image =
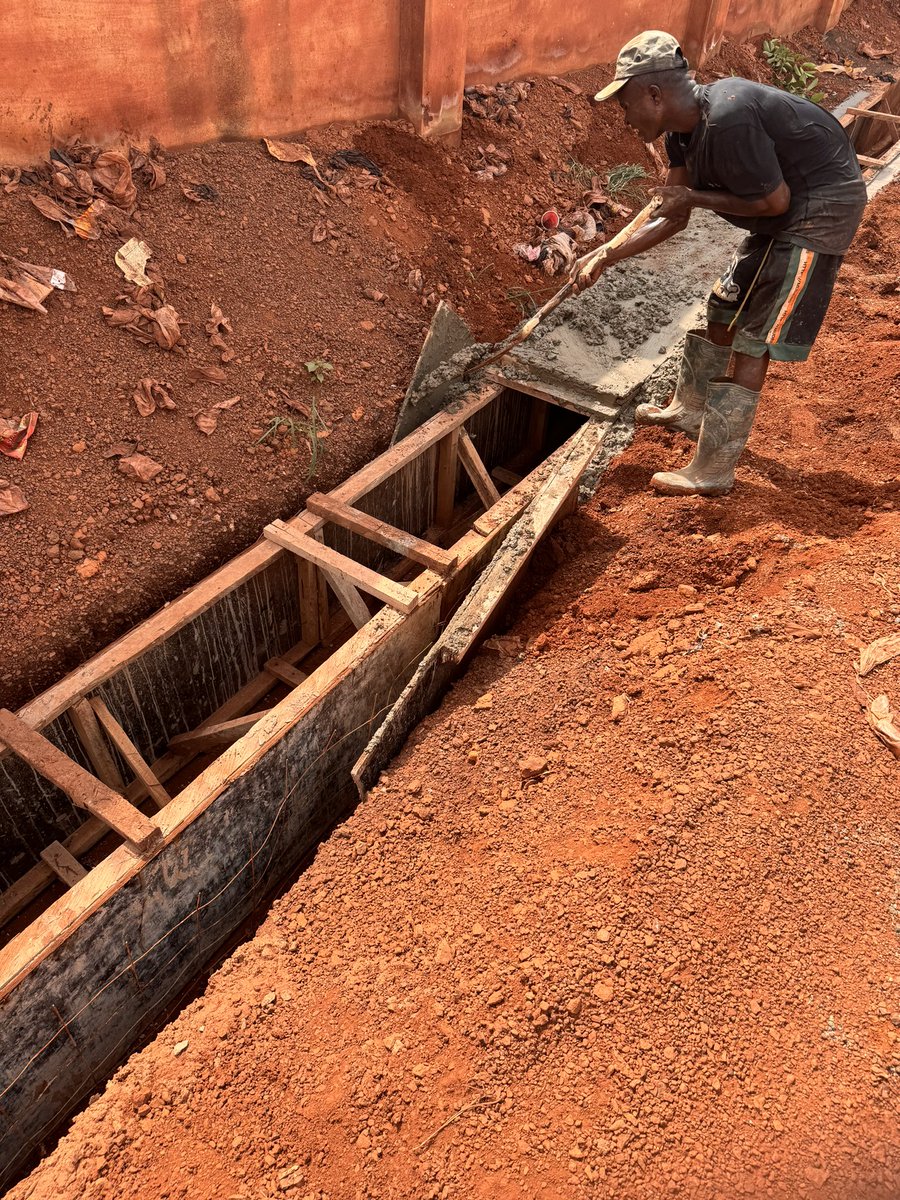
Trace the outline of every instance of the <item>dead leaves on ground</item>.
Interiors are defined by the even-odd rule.
[[[229,363],[235,357],[235,352],[227,343],[224,338],[225,334],[233,335],[231,319],[225,315],[219,305],[213,302],[210,309],[211,315],[205,326],[212,347],[220,350],[220,362]]]
[[[149,483],[164,470],[162,465],[144,454],[136,453],[119,459],[118,470],[123,474],[135,478],[144,483]]]
[[[27,509],[29,505],[20,488],[4,479],[0,479],[0,516],[13,515]]]
[[[102,310],[108,325],[128,330],[144,345],[156,344],[162,349],[170,351],[184,344],[181,329],[182,320],[172,305],[161,302],[157,288],[138,287],[130,286],[116,298],[118,307],[114,308],[104,306]]]
[[[870,695],[860,681],[877,667],[900,655],[900,633],[893,633],[877,639],[861,650],[859,660],[855,665],[857,673],[855,688],[857,698],[865,710],[867,723],[874,734],[891,752],[896,758],[900,759],[900,716],[892,707],[890,699],[886,693],[880,693],[874,696]]]
[[[196,413],[193,419],[198,429],[208,436],[214,432],[218,423],[218,412],[234,408],[240,401],[241,397],[237,395],[227,400],[221,401],[215,404],[209,409]]]
[[[168,390],[168,386],[150,377],[146,377],[141,379],[132,397],[139,414],[146,418],[153,414],[158,408],[164,410],[175,410],[177,406]]]

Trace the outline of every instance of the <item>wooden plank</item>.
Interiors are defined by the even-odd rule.
[[[393,526],[354,507],[319,493],[313,493],[307,500],[307,508],[311,512],[393,551],[401,556],[444,574],[453,569],[457,561],[457,556],[407,532]]]
[[[570,439],[568,452],[550,474],[507,536],[503,544],[451,620],[441,638],[440,660],[459,664],[482,632],[502,599],[526,565],[534,549],[575,492],[582,475],[603,442],[608,426],[589,422]]]
[[[306,680],[309,676],[280,657],[274,657],[265,663],[264,669],[276,679],[293,688]]]
[[[160,829],[123,798],[84,769],[7,709],[0,709],[0,740],[39,773],[64,792],[75,805],[95,815],[133,844],[140,853],[148,853],[159,848],[162,840]]]
[[[87,871],[69,851],[58,841],[54,841],[41,852],[40,856],[42,860],[61,881],[69,888],[87,875]]]
[[[158,808],[163,808],[171,798],[137,748],[101,698],[91,697],[89,703],[103,728],[137,778],[141,781]]]
[[[588,417],[603,420],[612,420],[618,415],[619,409],[587,396],[580,396],[575,392],[567,393],[561,389],[557,392],[538,384],[533,380],[506,376],[499,370],[489,369],[484,372],[486,378],[511,390]],[[521,365],[510,360],[511,365],[521,370]]]
[[[352,774],[362,797],[373,786],[382,770],[402,746],[410,730],[434,707],[456,673],[462,656],[482,633],[491,614],[525,567],[536,545],[550,528],[567,499],[577,488],[581,476],[602,443],[608,426],[591,423],[576,432],[553,456],[543,480],[532,500],[512,526],[497,553],[490,561],[466,599],[421,662],[416,672],[352,769]]]
[[[522,474],[501,466],[493,468],[491,473],[493,477],[497,482],[506,486],[511,487],[521,482],[523,478]]]
[[[184,626],[227,594],[270,565],[283,551],[267,539],[263,539],[184,593],[23,707],[18,714],[32,729],[42,728],[128,663]],[[484,385],[467,394],[366,465],[330,493],[334,498],[353,503],[372,490],[392,474],[422,454],[495,399],[501,389],[493,385]],[[307,533],[321,526],[321,520],[303,512],[291,521],[291,527]]]
[[[409,613],[418,605],[419,598],[417,593],[360,564],[311,537],[298,533],[281,521],[276,521],[265,527],[265,536],[283,547],[315,563],[325,571],[333,587],[335,578],[363,590],[402,613]]]
[[[847,114],[854,117],[877,120],[900,124],[900,114],[896,114],[879,111],[873,109],[853,108],[846,109]]]
[[[459,429],[454,429],[451,433],[444,437],[438,445],[437,455],[435,524],[440,529],[448,528],[452,524],[455,504],[455,498],[459,461],[458,451]]]
[[[880,169],[886,164],[882,158],[875,158],[862,154],[857,154],[858,161],[863,166],[878,169]]]
[[[549,413],[548,403],[539,397],[532,395],[529,419],[529,427],[526,442],[526,449],[534,462],[542,457]]]
[[[459,432],[458,447],[459,458],[483,504],[488,508],[500,498],[500,494],[489,474],[468,433],[465,429],[461,428]]]
[[[299,606],[302,639],[311,646],[318,645],[324,635],[321,626],[319,607],[319,588],[318,571],[313,564],[304,559],[296,558],[296,564],[298,576]]]
[[[221,723],[199,727],[195,730],[175,736],[170,743],[170,750],[178,750],[189,748],[196,753],[231,745],[251,729],[270,710],[266,709],[247,714]]]
[[[84,700],[78,700],[69,710],[69,716],[81,743],[98,777],[112,789],[121,793],[125,792],[125,782],[102,734],[93,708]]]
[[[44,862],[36,864],[0,895],[0,928],[35,900],[54,879],[54,873]],[[272,677],[267,671],[261,671],[199,726],[199,729],[239,716],[257,704],[273,689]],[[76,858],[94,848],[110,831],[108,825],[92,816],[61,843]],[[186,748],[179,753],[168,752],[151,764],[151,770],[162,784],[179,772],[198,752]],[[315,648],[301,641],[284,654],[283,659],[293,665],[304,658]],[[125,791],[125,798],[135,805],[148,795],[147,789],[141,780],[134,780]]]
[[[454,0],[453,4],[435,3],[431,0],[403,0],[399,8],[399,40],[400,62],[399,105],[401,114],[412,122],[418,136],[444,139],[450,144],[458,146],[462,121],[468,39],[468,0]]]

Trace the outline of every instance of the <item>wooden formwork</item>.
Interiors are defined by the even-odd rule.
[[[155,1026],[190,981],[207,968],[244,919],[287,877],[356,799],[352,768],[446,623],[517,521],[558,475],[555,507],[538,522],[542,533],[576,486],[586,463],[583,418],[497,384],[467,394],[288,522],[273,522],[263,539],[18,711],[0,718],[0,831],[5,849],[0,925],[8,940],[0,951],[0,1182],[6,1182],[85,1095],[97,1089],[134,1044]]]

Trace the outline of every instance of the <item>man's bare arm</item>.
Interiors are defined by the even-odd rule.
[[[726,191],[700,190],[680,185],[670,185],[667,179],[666,186],[655,189],[655,194],[662,197],[662,204],[659,210],[660,214],[668,219],[686,219],[693,208],[703,208],[720,214],[748,217],[764,217],[781,215],[788,211],[791,201],[791,192],[784,180],[766,196],[753,200],[743,199]]]

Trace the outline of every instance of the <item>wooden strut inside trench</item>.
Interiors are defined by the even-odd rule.
[[[0,927],[27,908],[54,881],[73,888],[88,872],[80,860],[113,830],[141,858],[152,856],[164,843],[154,814],[172,799],[165,785],[198,755],[220,752],[246,734],[271,709],[259,706],[277,684],[293,689],[304,683],[313,667],[304,668],[304,660],[332,645],[341,632],[360,630],[373,616],[372,600],[407,615],[419,605],[419,593],[399,580],[421,567],[433,573],[442,586],[450,586],[458,563],[457,553],[438,544],[466,532],[488,538],[524,510],[556,461],[562,468],[571,439],[542,465],[542,478],[531,484],[522,472],[544,454],[549,395],[520,394],[532,406],[525,447],[514,461],[489,471],[464,423],[504,391],[499,382],[468,394],[452,411],[438,414],[329,494],[312,493],[302,514],[287,523],[278,519],[265,527],[263,540],[120,640],[93,660],[16,714],[0,709],[0,744],[65,793],[88,817],[71,835],[44,848],[38,862],[0,896]],[[286,652],[265,662],[258,674],[194,729],[172,737],[163,755],[149,763],[96,689],[115,671],[168,636],[284,551],[296,556],[301,640]],[[434,524],[419,537],[364,512],[353,503],[432,447],[436,447]],[[322,528],[328,522],[401,557],[390,574],[374,570],[324,544]],[[36,730],[66,712],[93,772],[87,770]],[[461,512],[456,503],[457,479],[461,468],[475,491]],[[576,477],[567,478],[565,496],[572,497],[585,462]],[[341,605],[336,620],[330,612],[329,589]]]

